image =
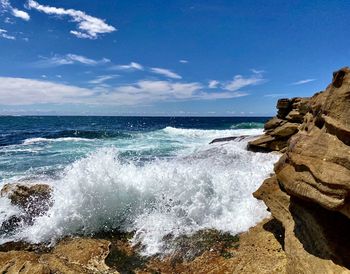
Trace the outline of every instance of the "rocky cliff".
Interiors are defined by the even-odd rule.
[[[285,250],[287,257],[287,273],[350,273],[350,204],[349,200],[350,194],[350,68],[343,68],[333,74],[332,82],[325,91],[315,94],[312,98],[300,99],[303,105],[302,109],[303,121],[293,135],[289,137],[286,143],[285,152],[275,166],[275,176],[266,180],[254,194],[255,197],[264,201],[274,217],[281,221],[285,229]],[[267,131],[266,135],[275,138],[274,132],[290,122],[283,121],[271,131]],[[267,123],[268,130],[270,124],[277,124],[279,117],[282,104],[279,100],[279,114]],[[270,142],[264,145],[272,149],[281,150]],[[282,100],[289,106],[291,101]]]
[[[264,135],[248,143],[248,148],[253,151],[283,151],[286,149],[288,140],[298,131],[300,126],[303,122],[305,114],[307,114],[309,110],[309,98],[300,98],[296,97],[298,98],[286,99],[286,98],[278,100],[277,105],[278,112],[276,116],[271,119],[266,123],[264,127],[265,131]]]

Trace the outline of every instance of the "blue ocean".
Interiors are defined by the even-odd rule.
[[[273,164],[279,156],[272,153],[255,153],[247,151],[246,147],[249,140],[262,133],[264,122],[269,118],[263,117],[91,117],[41,116],[22,117],[2,116],[0,120],[0,185],[19,182],[28,184],[43,183],[49,184],[53,188],[52,205],[49,211],[38,217],[30,224],[23,225],[10,233],[0,232],[0,243],[23,240],[34,243],[53,243],[63,237],[73,235],[89,235],[103,231],[117,230],[134,232],[133,242],[144,246],[143,253],[149,255],[164,252],[163,238],[170,234],[175,237],[182,234],[190,234],[202,229],[213,228],[235,234],[246,230],[268,215],[264,205],[253,198],[252,194],[273,169]],[[13,216],[20,213],[21,209],[12,205],[7,197],[0,197],[0,225]],[[213,139],[232,136],[248,136],[245,138],[232,141],[209,144]]]

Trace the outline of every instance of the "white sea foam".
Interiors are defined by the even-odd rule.
[[[12,239],[22,239],[33,242],[51,242],[63,236],[75,234],[89,234],[103,230],[118,229],[129,231],[136,231],[133,242],[145,245],[144,254],[149,255],[163,251],[163,237],[169,234],[176,236],[184,233],[189,234],[204,228],[214,228],[235,234],[246,230],[268,215],[263,203],[253,198],[252,194],[272,170],[273,165],[278,156],[271,154],[253,153],[245,150],[246,142],[228,142],[211,145],[205,145],[188,155],[142,163],[128,162],[121,160],[117,149],[112,147],[101,149],[67,167],[60,179],[54,182],[53,206],[46,215],[37,218],[32,226],[25,227],[13,236]],[[203,139],[216,137],[216,133],[212,131],[189,130],[166,128],[167,134],[178,134],[193,136],[203,135]],[[257,131],[248,130],[251,135],[255,135]],[[224,136],[223,131],[219,132],[218,138]]]
[[[263,130],[258,128],[256,129],[237,129],[219,130],[215,130],[193,129],[175,128],[173,127],[167,127],[163,129],[163,131],[170,135],[195,138],[201,137],[206,139],[223,137],[236,136],[249,135],[253,135],[251,136],[262,134]]]
[[[61,138],[32,138],[26,139],[23,141],[23,145],[31,145],[36,143],[51,142],[79,142],[83,141],[88,142],[94,141],[94,139],[81,138],[73,137],[63,137]]]

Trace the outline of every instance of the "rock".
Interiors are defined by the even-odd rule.
[[[298,111],[297,110],[293,110],[291,111],[290,111],[288,115],[287,114],[286,118],[288,121],[302,123],[303,121],[304,115]]]
[[[240,136],[235,136],[229,137],[217,138],[211,141],[209,144],[211,144],[219,142],[236,141],[241,141],[248,138],[252,138],[252,136],[250,135],[244,135]]]
[[[265,128],[265,134],[254,140],[248,143],[248,149],[254,151],[284,151],[291,136],[298,132],[300,126],[303,122],[305,116],[309,113],[310,109],[309,102],[311,98],[301,98],[298,97],[290,99],[280,99],[277,103],[278,113],[276,117],[274,117],[265,123],[264,130]]]
[[[285,98],[283,99],[279,99],[277,103],[278,112],[277,117],[281,119],[284,119],[290,111],[292,106],[292,101],[289,99]]]
[[[248,150],[256,152],[262,152],[267,151],[265,152],[275,151],[279,151],[286,147],[288,139],[286,138],[279,139],[270,135],[264,135],[248,143]]]
[[[276,128],[270,133],[270,135],[278,137],[282,137],[282,138],[291,136],[298,131],[299,124],[295,123],[294,123],[286,122],[288,123],[284,123],[283,125]]]
[[[18,251],[0,252],[0,267],[1,273],[68,273],[72,274],[85,273],[119,273],[115,270],[111,269],[105,264],[105,260],[109,253],[110,242],[105,240],[92,239],[88,238],[72,238],[61,241],[51,252],[41,255],[34,252],[22,251]]]
[[[33,215],[38,215],[48,210],[50,203],[51,194],[52,190],[50,186],[46,184],[35,184],[31,185],[27,184],[5,184],[1,190],[0,194],[2,198],[5,196],[10,199],[12,204],[18,206],[27,212]]]
[[[273,118],[266,122],[264,126],[265,131],[266,130],[273,129],[280,125],[280,124],[285,121],[281,119],[280,119],[277,117],[273,117]]]
[[[292,105],[300,114],[304,113],[303,122],[295,133],[289,138],[285,152],[275,166],[275,176],[265,180],[261,187],[254,193],[255,197],[264,201],[274,217],[282,223],[285,229],[285,250],[287,257],[287,273],[350,273],[350,233],[350,136],[350,68],[344,68],[334,73],[333,81],[325,91],[315,94],[312,98],[300,99],[292,99]],[[275,132],[281,131],[281,126],[277,126],[274,130],[266,133],[271,135]],[[288,114],[287,119],[293,115]]]
[[[292,137],[286,153],[277,164],[275,168],[276,174],[279,181],[283,186],[288,194],[316,203],[327,209],[341,212],[350,218],[349,210],[350,204],[347,199],[350,195],[350,129],[348,125],[350,118],[350,70],[346,68],[334,74],[336,77],[341,77],[342,86],[339,79],[333,79],[333,84],[329,85],[326,91],[315,96],[311,100],[311,109],[312,115],[308,116],[299,133]]]
[[[219,239],[210,239],[210,236],[207,240],[214,240],[211,244],[215,248],[211,248],[193,259],[188,261],[174,262],[169,257],[161,258],[154,258],[149,261],[147,265],[149,269],[154,269],[154,271],[141,271],[140,273],[210,273],[226,273],[249,274],[253,273],[268,274],[282,274],[286,273],[286,265],[287,261],[285,253],[280,243],[284,240],[280,237],[283,233],[283,229],[278,221],[274,219],[265,219],[247,232],[240,234],[238,243],[228,244],[223,250],[220,248],[218,249],[214,246],[223,245]]]
[[[344,244],[350,241],[350,236],[348,232],[350,228],[350,223],[343,217],[340,214],[332,216],[325,210],[317,206],[312,205],[291,197],[281,189],[275,176],[264,181],[262,185],[254,194],[255,197],[263,200],[270,210],[273,216],[280,221],[285,229],[284,240],[284,246],[287,259],[287,273],[350,273],[348,268],[350,261],[348,256],[350,249],[350,245]]]
[[[39,261],[40,256],[32,252],[20,251],[12,251],[8,252],[0,252],[0,273],[15,274],[19,273],[36,274],[51,274],[50,270],[48,266],[41,263]]]
[[[1,197],[6,197],[10,200],[12,204],[20,208],[22,212],[20,215],[11,216],[10,218],[2,223],[0,229],[0,233],[7,233],[12,231],[16,228],[23,223],[28,224],[32,222],[34,218],[43,214],[48,211],[52,204],[51,196],[52,190],[50,186],[46,184],[19,184],[5,184],[2,189],[0,193]]]

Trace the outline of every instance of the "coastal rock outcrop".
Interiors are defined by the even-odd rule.
[[[16,206],[21,210],[21,214],[12,216],[7,220],[2,223],[0,227],[0,233],[6,233],[13,230],[17,227],[23,223],[30,223],[34,218],[43,214],[52,206],[52,202],[51,197],[52,193],[52,189],[49,185],[45,184],[22,184],[18,183],[10,184],[10,183],[3,186],[0,192],[0,197],[6,197],[10,200],[12,205]]]
[[[50,186],[46,184],[5,184],[2,189],[0,193],[1,197],[6,197],[10,199],[12,204],[19,207],[27,212],[32,215],[39,215],[44,212],[47,211],[50,206],[50,201],[52,190]]]
[[[256,139],[249,142],[248,145],[248,149],[254,151],[284,151],[287,146],[288,140],[298,131],[300,126],[304,119],[305,114],[308,112],[309,108],[308,103],[310,98],[301,98],[297,98],[287,99],[282,99],[278,100],[277,105],[278,112],[277,115],[265,123],[264,130],[265,130],[265,134]]]
[[[350,273],[350,234],[350,204],[349,200],[350,194],[350,68],[343,68],[333,74],[332,82],[325,91],[318,93],[304,101],[303,109],[308,111],[304,115],[303,122],[298,128],[297,132],[289,139],[285,152],[275,166],[275,176],[265,180],[261,187],[254,193],[255,197],[264,201],[275,218],[282,222],[285,229],[285,250],[287,257],[287,273]],[[283,101],[282,105],[286,107],[287,103]]]
[[[73,274],[84,273],[113,273],[117,274],[118,272],[109,268],[105,263],[105,260],[109,253],[110,241],[86,238],[74,238],[61,241],[51,252],[44,254],[40,254],[28,251],[18,251],[14,250],[7,252],[0,252],[0,273],[41,273],[69,273]]]

